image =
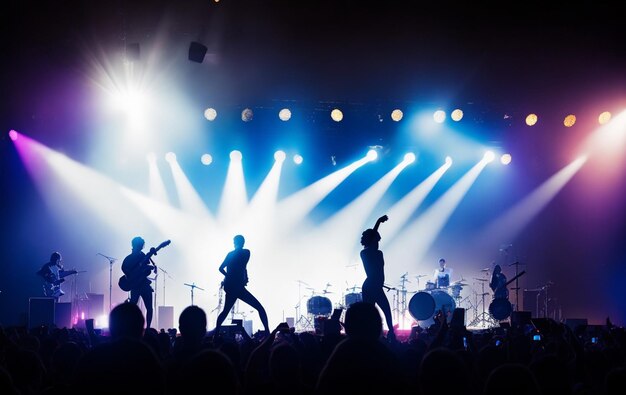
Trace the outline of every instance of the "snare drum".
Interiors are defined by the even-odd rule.
[[[431,281],[428,281],[426,282],[425,291],[431,291],[437,288],[435,283]]]

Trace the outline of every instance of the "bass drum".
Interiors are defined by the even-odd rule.
[[[327,298],[322,296],[312,296],[307,302],[307,310],[308,314],[315,315],[327,315],[331,314],[332,310],[332,305],[331,300]]]
[[[409,302],[409,311],[414,319],[420,321],[428,319],[433,316],[435,309],[435,300],[432,295],[428,292],[421,291],[414,294],[411,298]]]
[[[491,316],[495,319],[499,321],[507,319],[511,314],[512,310],[512,306],[510,302],[507,298],[496,298],[490,303],[489,308],[489,312]]]
[[[457,307],[453,297],[444,290],[435,290],[430,292],[435,302],[435,313],[441,310],[444,316],[449,323],[451,320],[453,311]]]

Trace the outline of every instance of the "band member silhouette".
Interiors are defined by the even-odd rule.
[[[143,268],[149,264],[149,259],[143,251],[145,243],[143,238],[137,236],[131,240],[132,251],[123,261],[121,268],[124,274],[137,280],[132,281],[133,285],[130,291],[130,297],[128,302],[137,304],[141,296],[146,309],[146,328],[150,328],[153,314],[152,297],[153,290],[151,286],[151,280],[147,279],[149,272],[144,272]]]
[[[235,249],[229,252],[220,266],[219,270],[225,277],[223,284],[225,295],[225,299],[223,311],[218,316],[215,331],[215,335],[219,335],[219,331],[223,322],[238,298],[258,311],[259,316],[267,334],[270,333],[266,311],[258,300],[245,288],[248,282],[248,278],[246,266],[250,258],[250,251],[243,248],[246,239],[241,235],[236,235],[233,240]]]
[[[507,278],[502,272],[501,265],[495,265],[490,283],[490,287],[494,293],[494,299],[504,298],[508,298],[508,290],[506,286],[507,282]]]
[[[63,269],[61,253],[57,252],[53,252],[51,255],[50,260],[44,264],[36,274],[42,277],[44,280],[43,288],[45,296],[52,297],[57,301],[62,296],[65,294],[61,289],[61,283],[65,281],[64,279],[60,278],[60,273]]]
[[[381,223],[388,220],[387,216],[383,214],[377,221],[373,229],[367,229],[362,233],[361,242],[364,248],[361,250],[360,255],[364,268],[366,274],[366,278],[363,284],[362,289],[363,302],[377,304],[383,312],[388,329],[388,338],[394,339],[395,335],[392,320],[391,308],[388,300],[383,290],[384,280],[384,259],[382,251],[378,249],[381,237],[378,232],[378,228]]]

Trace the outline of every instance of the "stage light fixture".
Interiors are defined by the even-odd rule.
[[[438,110],[433,113],[433,118],[436,123],[442,123],[444,122],[446,117],[446,113],[442,110]]]
[[[290,120],[292,114],[290,110],[288,108],[284,108],[279,111],[279,119],[282,121],[286,121]]]
[[[297,154],[296,153],[293,157],[293,160],[295,164],[299,165],[303,163],[303,157],[301,155]]]
[[[538,120],[538,118],[536,114],[532,113],[530,114],[528,114],[525,120],[525,121],[528,126],[532,126],[536,124]]]
[[[572,114],[568,114],[564,119],[563,123],[565,127],[572,127],[576,122],[576,116]]]
[[[281,150],[279,150],[275,152],[274,157],[275,161],[281,162],[285,160],[286,156],[285,152]]]
[[[456,122],[458,122],[462,119],[464,114],[462,110],[460,109],[455,109],[451,114],[451,119]]]
[[[501,155],[500,160],[503,165],[507,165],[511,163],[512,159],[511,155],[507,153],[508,154],[505,154]]]
[[[445,162],[447,165],[451,165],[453,161],[451,157],[450,156],[446,156],[445,161]]]
[[[485,152],[483,159],[488,163],[492,162],[495,158],[495,155],[493,151],[489,150]]]
[[[376,160],[378,156],[378,152],[374,149],[370,149],[367,154],[366,157],[371,161],[372,161]]]
[[[253,118],[254,113],[253,112],[250,108],[246,108],[242,111],[241,116],[242,121],[246,122],[250,122]]]
[[[206,153],[201,156],[201,162],[202,164],[207,166],[211,164],[213,160],[212,156],[210,154]]]
[[[335,122],[339,122],[342,121],[343,117],[343,114],[341,110],[337,109],[333,109],[331,112],[331,117]]]
[[[391,112],[391,119],[396,122],[399,122],[403,117],[403,113],[400,109],[396,109]]]
[[[198,42],[191,42],[189,47],[188,56],[188,60],[198,63],[202,63],[206,54],[208,48],[204,45]]]
[[[17,131],[13,130],[10,130],[9,132],[9,136],[12,141],[16,141],[18,137],[18,135]]]
[[[611,118],[612,114],[608,111],[604,111],[599,115],[598,120],[599,124],[603,125],[609,122]]]
[[[165,159],[169,162],[176,161],[176,154],[172,152],[167,152],[165,155]]]
[[[404,161],[408,162],[409,164],[414,162],[416,158],[415,154],[411,152],[407,153],[406,153],[404,157]]]
[[[242,154],[241,152],[237,150],[232,150],[230,154],[230,159],[233,160],[242,160]]]
[[[209,107],[204,112],[204,117],[209,121],[213,121],[216,119],[217,115],[217,111],[213,108]]]

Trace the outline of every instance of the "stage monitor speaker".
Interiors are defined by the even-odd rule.
[[[68,302],[69,303],[55,303],[55,323],[56,327],[61,328],[68,328],[68,329],[72,327],[71,322],[71,310],[72,304]]]
[[[511,326],[520,328],[521,327],[532,324],[531,317],[532,313],[529,311],[514,311],[512,312],[511,313]]]
[[[97,320],[103,315],[105,315],[104,306],[104,295],[102,294],[91,293],[87,293],[87,311],[85,311],[85,318],[93,318]]]
[[[174,306],[158,306],[158,330],[163,329],[167,330],[168,329],[174,328]]]
[[[54,325],[55,319],[55,299],[51,297],[31,297],[29,300],[29,306],[28,327],[32,328],[44,325],[45,326],[50,326]]]

